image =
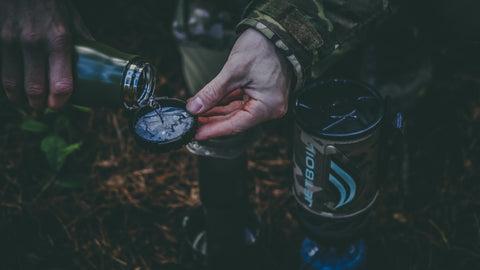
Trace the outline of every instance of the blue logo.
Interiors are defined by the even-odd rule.
[[[347,184],[349,192],[347,197],[347,190],[343,184],[332,174],[330,173],[329,177],[329,181],[337,188],[340,194],[340,199],[339,203],[335,207],[335,209],[344,205],[352,201],[355,195],[356,191],[356,185],[354,179],[346,172],[342,169],[332,160],[330,166],[333,171]]]

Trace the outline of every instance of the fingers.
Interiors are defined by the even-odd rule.
[[[2,42],[1,51],[2,56],[1,59],[1,77],[3,89],[10,100],[16,102],[22,100],[25,92],[28,98],[30,106],[34,108],[42,108],[48,91],[48,106],[53,109],[58,109],[64,106],[72,92],[73,86],[71,63],[71,54],[72,48],[70,36],[64,32],[53,37],[48,43],[48,64],[47,61],[47,56],[41,46],[41,42],[34,40],[35,35],[23,34],[21,45],[21,51],[16,43]],[[48,85],[46,80],[47,76],[47,65],[49,66],[48,75],[49,80]]]
[[[32,32],[22,35],[22,41],[24,73],[24,87],[30,106],[36,109],[42,108],[44,105],[46,93],[46,73],[45,75],[46,61],[45,56],[36,35]]]
[[[7,13],[11,17],[2,21],[0,41],[1,54],[0,56],[1,62],[1,81],[2,87],[10,101],[15,102],[19,102],[24,98],[23,89],[23,76],[22,53],[20,48],[17,43],[18,39],[18,35],[15,30],[15,25],[13,15],[15,12],[11,5],[6,5],[4,10],[1,11],[2,16],[7,16]]]
[[[243,108],[244,104],[243,100],[239,100],[231,102],[227,105],[223,106],[216,106],[207,111],[203,113],[202,113],[201,117],[217,116],[230,114],[231,113],[235,111],[241,110]]]
[[[222,100],[218,102],[218,105],[225,105],[230,103],[231,101],[236,100],[242,99],[245,92],[242,90],[244,89],[238,89],[226,95]],[[189,102],[193,99],[188,97],[187,102]]]
[[[263,108],[261,103],[256,101],[250,102],[240,110],[237,110],[227,115],[220,115],[208,117],[199,117],[200,127],[197,131],[195,138],[197,140],[204,140],[217,137],[236,134],[244,131],[269,119],[268,112]]]
[[[31,107],[37,109],[41,108],[44,106],[46,94],[46,76],[45,71],[46,61],[42,52],[38,51],[32,51],[24,50],[24,86],[28,101]]]
[[[71,96],[73,87],[71,55],[72,53],[72,43],[70,33],[62,26],[57,26],[52,31],[48,41],[47,42],[47,46],[49,54],[48,58],[49,70],[49,85],[50,91],[48,97],[48,106],[53,109],[58,109],[64,106],[70,96]]]
[[[18,46],[13,46],[13,43],[7,42],[3,42],[1,48],[1,82],[4,90],[6,94],[10,101],[15,102],[20,102],[24,98],[23,89],[22,55],[20,50]]]
[[[47,100],[49,108],[57,109],[63,107],[71,94],[73,86],[72,71],[72,41],[67,27],[73,22],[73,26],[78,33],[85,38],[91,39],[91,36],[79,16],[73,8],[68,9],[63,3],[55,1],[11,1],[10,5],[5,4],[0,11],[0,26],[1,30],[0,43],[0,57],[1,87],[12,102],[23,100],[25,93],[32,108],[42,108]],[[71,17],[69,10],[73,11]]]
[[[245,93],[243,90],[244,89],[237,89],[232,92],[228,94],[217,104],[222,105],[228,104],[231,102],[235,100],[243,99],[243,97]]]
[[[220,101],[219,100],[218,105],[202,113],[201,117],[211,116],[218,115],[225,115],[229,114],[234,111],[242,109],[250,98],[245,93],[242,89],[237,89],[229,94]]]
[[[260,123],[262,119],[257,118],[253,115],[247,111],[239,110],[241,111],[237,111],[228,117],[219,117],[223,118],[214,120],[210,119],[207,124],[202,125],[197,131],[195,138],[197,140],[204,140],[224,136],[237,134],[246,130]]]
[[[228,94],[234,90],[239,89],[241,85],[237,82],[232,80],[233,74],[224,68],[215,78],[202,89],[191,99],[187,105],[187,109],[190,113],[195,114],[200,114],[210,109],[216,105],[225,98]]]

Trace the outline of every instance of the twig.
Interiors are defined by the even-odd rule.
[[[127,263],[112,255],[113,260],[119,263],[124,266],[125,266],[129,265]]]
[[[402,156],[401,165],[401,170],[402,182],[405,196],[409,196],[410,192],[409,183],[408,184],[410,168],[409,167],[409,154],[408,145],[406,141],[407,140],[403,140],[402,147],[402,151],[401,158]]]
[[[457,246],[452,248],[454,249],[452,250],[456,250],[461,251],[465,253],[470,255],[471,256],[476,258],[480,258],[480,254],[479,253],[475,253],[475,252],[468,248]]]
[[[6,203],[2,202],[1,204],[0,202],[0,206],[3,206],[11,208],[15,208],[19,210],[22,210],[22,207],[18,205],[9,203]]]
[[[65,232],[66,233],[69,240],[72,241],[72,239],[71,235],[66,226],[59,216],[57,215],[55,215],[55,216],[58,221],[62,226]]]
[[[446,244],[448,249],[450,249],[449,241],[448,240],[443,230],[441,230],[439,226],[431,219],[429,219],[429,222],[440,234],[444,243]]]
[[[34,197],[33,203],[35,203],[46,190],[54,183],[56,179],[56,175],[53,175],[49,181],[43,185],[41,189],[35,198]]]
[[[112,113],[112,119],[113,125],[115,129],[117,136],[118,139],[120,143],[120,147],[122,154],[125,150],[125,143],[123,137],[122,132],[119,126],[116,114],[114,113]]]
[[[480,239],[480,222],[478,217],[475,213],[474,216],[474,217],[477,228],[478,236],[479,241]]]

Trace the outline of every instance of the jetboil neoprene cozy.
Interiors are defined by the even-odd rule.
[[[381,97],[371,88],[359,82],[339,79],[314,82],[299,92],[296,98],[294,140],[294,177],[293,192],[298,203],[300,222],[312,238],[327,243],[337,243],[355,238],[364,226],[369,212],[377,196],[378,172],[380,148],[380,127],[383,121],[384,109]]]

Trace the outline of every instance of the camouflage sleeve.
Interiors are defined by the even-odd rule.
[[[265,35],[291,63],[296,76],[296,89],[300,88],[306,80],[319,77],[322,71],[343,54],[355,45],[357,41],[361,40],[362,33],[371,25],[392,12],[392,8],[388,0],[253,0],[246,9],[244,17],[237,27],[237,31],[242,31],[249,27],[253,27]]]

